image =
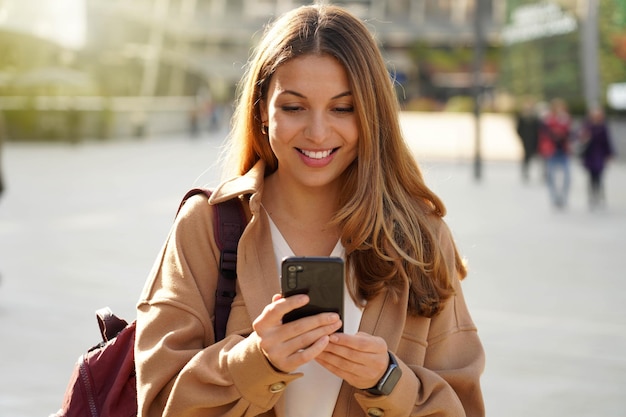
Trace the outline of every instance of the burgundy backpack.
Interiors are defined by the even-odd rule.
[[[135,320],[130,323],[112,313],[109,307],[95,311],[103,342],[96,345],[80,356],[75,365],[63,399],[61,409],[49,417],[135,417],[137,413],[137,395],[134,356]],[[231,303],[236,293],[236,266],[238,241],[247,222],[241,202],[238,197],[215,205],[216,211],[214,230],[216,242],[221,251],[220,270],[216,293],[215,321],[216,341],[225,338],[226,324],[230,310]],[[209,197],[211,192],[206,189],[197,188],[189,191],[182,200],[179,209],[191,195],[203,193]]]

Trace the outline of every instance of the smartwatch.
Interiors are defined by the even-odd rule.
[[[392,391],[396,385],[402,374],[402,372],[394,356],[388,351],[389,357],[389,364],[387,370],[381,378],[374,387],[364,390],[367,392],[374,395],[389,395]]]

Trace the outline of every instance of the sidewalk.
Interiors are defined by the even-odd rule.
[[[487,352],[487,368],[482,382],[489,417],[586,417],[591,416],[618,417],[626,415],[626,311],[623,257],[626,246],[626,165],[614,164],[607,173],[608,209],[591,213],[586,206],[586,181],[579,166],[574,165],[570,208],[562,212],[552,210],[536,164],[530,184],[522,185],[518,163],[510,158],[491,157],[484,162],[482,181],[474,180],[471,162],[457,155],[433,157],[409,134],[418,154],[423,155],[421,164],[428,184],[442,197],[448,208],[447,219],[471,270],[463,288]],[[134,305],[146,277],[167,234],[180,198],[188,188],[197,185],[215,185],[218,180],[213,165],[219,151],[219,140],[213,138],[170,137],[143,141],[91,142],[78,145],[6,144],[3,157],[7,189],[0,206],[0,417],[44,417],[58,408],[75,360],[99,338],[94,309],[107,305],[124,317],[134,318]]]

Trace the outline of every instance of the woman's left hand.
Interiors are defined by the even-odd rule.
[[[335,333],[330,336],[330,342],[322,353],[315,360],[331,372],[344,380],[352,386],[359,389],[367,389],[375,386],[387,369],[389,362],[388,348],[384,339],[361,332],[354,335],[350,335],[342,333]]]

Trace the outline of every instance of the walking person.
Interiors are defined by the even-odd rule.
[[[557,208],[562,209],[567,206],[571,179],[570,165],[571,147],[570,139],[572,121],[567,109],[567,105],[565,101],[559,98],[556,98],[551,101],[549,110],[542,122],[540,130],[539,143],[539,151],[545,161],[546,173],[546,179],[551,202]]]
[[[516,131],[521,142],[523,153],[521,163],[522,179],[525,183],[529,181],[529,176],[530,164],[537,152],[538,140],[539,140],[540,120],[532,100],[526,99],[523,103],[520,110],[516,116]]]
[[[446,210],[441,200],[426,186],[420,170],[401,134],[397,96],[375,39],[361,20],[340,7],[316,4],[298,8],[282,16],[268,28],[249,62],[240,89],[226,161],[227,179],[209,197],[195,195],[182,207],[138,302],[136,353],[139,416],[274,416],[278,417],[453,416],[485,416],[480,380],[484,367],[484,351],[463,295],[461,281],[467,273],[450,231],[443,219]],[[284,323],[283,315],[308,303],[308,295],[281,297],[278,265],[284,256],[338,256],[345,260],[347,298],[342,319],[335,313],[322,313]],[[228,321],[226,337],[216,343],[212,320],[220,250],[213,238],[214,212],[209,205],[234,198],[241,199],[249,220],[237,249],[237,290]]]
[[[591,110],[582,126],[581,143],[582,147],[581,158],[589,179],[588,190],[588,201],[590,209],[594,209],[605,206],[606,202],[606,198],[603,181],[604,171],[609,160],[613,157],[615,152],[610,133],[605,118],[605,113],[601,108],[597,107]]]

